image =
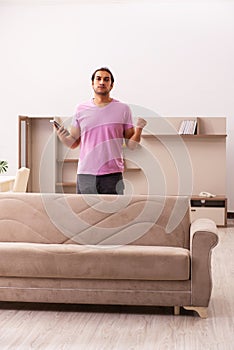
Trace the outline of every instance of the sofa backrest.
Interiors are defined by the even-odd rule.
[[[93,195],[59,194],[21,193],[0,193],[0,242],[22,242],[64,244],[111,245],[122,245],[126,244],[143,245],[172,246],[189,248],[189,230],[190,226],[189,199],[185,196],[134,195],[130,196],[126,195],[121,196],[115,195]]]

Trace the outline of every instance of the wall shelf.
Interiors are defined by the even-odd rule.
[[[60,183],[56,183],[56,186],[63,187],[76,187],[76,183],[74,182],[62,182]]]
[[[132,185],[135,193],[144,194],[149,192],[153,194],[157,194],[176,195],[182,192],[186,195],[190,196],[205,191],[219,195],[226,195],[226,117],[198,117],[199,123],[196,134],[179,134],[178,131],[183,120],[194,119],[191,117],[154,117],[151,118],[146,118],[147,124],[142,134],[141,147],[138,147],[134,152],[125,149],[125,157],[128,159],[137,159],[142,170],[138,172],[127,172],[123,175]]]
[[[76,163],[77,164],[78,163],[78,159],[74,159],[67,158],[60,160],[57,160],[58,162],[63,163]]]
[[[187,135],[178,135],[181,136],[183,138],[190,138],[199,139],[206,138],[204,139],[214,138],[218,139],[221,138],[225,138],[228,136],[225,134],[203,134],[189,135],[185,134]]]
[[[137,171],[141,171],[142,169],[134,163],[126,159],[124,161],[124,172],[129,172],[133,171],[133,172]]]
[[[153,117],[147,119],[147,124],[142,136],[141,146],[134,151],[124,147],[125,168],[124,175],[126,182],[126,194],[131,186],[133,194],[156,194],[175,195],[181,192],[182,187],[189,177],[190,183],[183,193],[189,196],[205,191],[225,197],[226,187],[226,117],[199,117],[199,127],[196,134],[178,134],[179,127],[184,119],[188,121],[190,117]],[[53,117],[40,117],[19,116],[19,167],[25,166],[31,169],[28,190],[32,192],[59,192],[76,193],[76,180],[77,164],[79,156],[79,148],[71,150],[66,147],[60,142],[54,129],[50,122]],[[66,125],[70,124],[69,117],[58,120]],[[220,212],[224,213],[224,209],[220,207]],[[183,142],[173,142],[179,139]],[[206,208],[201,207],[197,212]]]
[[[125,167],[124,172],[132,172],[130,171],[134,172],[137,171],[141,171],[142,169],[138,167],[134,167],[136,168],[126,168]]]
[[[189,134],[143,134],[142,132],[142,138],[151,138],[155,137],[156,138],[169,137],[173,137],[190,138],[195,139],[204,138],[208,138],[206,139],[213,138],[225,138],[228,136],[225,134]]]

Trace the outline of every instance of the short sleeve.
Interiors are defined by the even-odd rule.
[[[78,118],[79,116],[79,106],[77,106],[74,114],[72,118],[72,122],[71,125],[76,128],[79,128],[80,126]]]
[[[132,128],[134,126],[133,123],[132,113],[130,107],[126,105],[125,119],[124,126],[124,130],[126,130]]]

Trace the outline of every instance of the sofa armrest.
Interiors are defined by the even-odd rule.
[[[198,306],[206,307],[208,306],[212,289],[211,261],[211,257],[212,249],[217,245],[218,241],[217,229],[216,225],[212,220],[208,219],[197,219],[191,224],[190,233],[190,241],[191,263],[191,282],[192,286],[191,305]]]

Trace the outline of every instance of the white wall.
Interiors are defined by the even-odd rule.
[[[163,116],[181,116],[192,115],[215,116],[226,116],[228,122],[227,189],[229,210],[234,212],[234,190],[231,179],[234,168],[233,150],[234,146],[233,134],[234,130],[234,105],[233,101],[234,91],[234,1],[228,1],[119,1],[30,1],[0,1],[0,112],[1,118],[0,159],[6,159],[10,162],[9,174],[14,174],[17,167],[18,140],[17,127],[18,115],[72,115],[76,104],[91,97],[90,75],[98,67],[104,65],[112,69],[116,79],[116,83],[112,95],[128,103],[143,106]]]

